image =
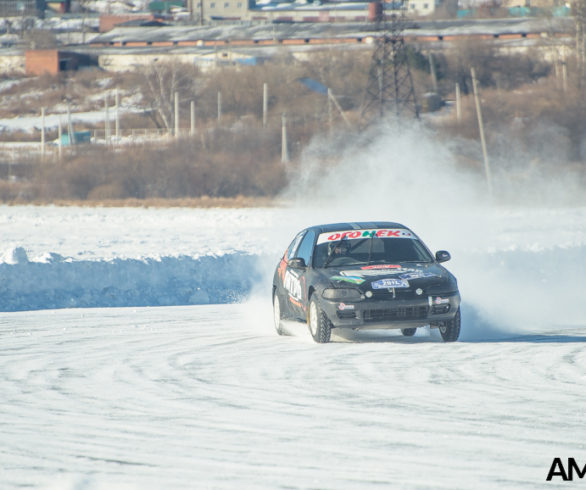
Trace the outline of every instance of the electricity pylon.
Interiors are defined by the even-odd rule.
[[[407,25],[404,13],[407,6],[407,0],[396,0],[392,5],[391,9],[382,9],[381,14],[377,15],[376,26],[377,36],[374,41],[375,45],[370,68],[362,114],[362,120],[363,128],[367,128],[374,123],[390,116],[398,118],[408,114],[412,117],[418,118],[419,114],[403,36],[403,32]]]

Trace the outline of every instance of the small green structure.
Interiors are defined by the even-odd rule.
[[[154,1],[149,3],[148,9],[153,12],[170,12],[170,9],[174,7],[183,7],[183,2],[179,0],[164,0],[162,1]]]
[[[91,131],[77,131],[73,133],[73,139],[75,144],[91,143]],[[74,143],[70,141],[68,132],[61,135],[61,146],[66,146]]]

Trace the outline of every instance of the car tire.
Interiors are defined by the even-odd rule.
[[[443,325],[439,327],[440,333],[444,341],[449,342],[454,342],[459,338],[461,326],[461,320],[460,307],[458,307],[456,314],[452,320],[446,321]]]
[[[332,324],[326,314],[322,310],[316,295],[312,295],[310,302],[308,313],[308,324],[310,332],[315,342],[320,343],[327,343],[330,341]]]
[[[415,328],[404,328],[406,329],[401,329],[403,336],[410,337],[415,335],[417,329]]]
[[[281,308],[281,302],[278,294],[276,289],[273,294],[273,312],[274,324],[277,334],[281,336],[287,334],[283,326],[283,316]]]

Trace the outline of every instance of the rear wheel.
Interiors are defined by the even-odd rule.
[[[459,337],[461,325],[461,320],[460,309],[459,306],[455,316],[452,320],[446,321],[443,325],[439,327],[440,333],[444,341],[448,342],[452,342],[456,341]]]
[[[275,289],[273,296],[273,303],[274,323],[276,331],[279,335],[285,335],[285,331],[283,327],[283,323],[282,321],[283,317],[281,311],[281,305],[279,297]]]
[[[416,332],[416,328],[404,328],[406,329],[401,329],[403,336],[409,337],[414,336]]]
[[[309,308],[308,321],[310,332],[315,342],[320,343],[326,343],[330,341],[332,324],[326,314],[322,311],[316,296],[314,294],[311,298]]]

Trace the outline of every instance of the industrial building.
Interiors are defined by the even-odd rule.
[[[91,56],[82,53],[52,49],[39,50],[25,50],[25,66],[27,75],[39,75],[46,74],[55,75],[60,72],[67,71],[74,71],[83,66],[92,66],[92,61]]]
[[[86,66],[98,66],[112,71],[127,70],[167,58],[195,64],[205,70],[227,65],[259,65],[285,49],[297,57],[307,55],[317,48],[339,46],[348,49],[369,49],[376,33],[372,22],[339,23],[280,23],[260,22],[243,25],[132,27],[117,27],[92,39],[90,44],[68,46],[58,50],[26,50],[16,47],[0,49],[0,71],[6,73],[11,71],[38,74],[74,70]],[[551,54],[551,34],[557,39],[555,43],[570,43],[575,27],[573,18],[561,18],[552,23],[542,19],[530,18],[518,19],[459,20],[419,22],[404,32],[405,40],[422,50],[433,51],[448,49],[455,43],[477,39],[491,40],[503,51],[517,51],[530,48],[543,49],[545,57]]]
[[[34,16],[41,17],[47,7],[45,0],[0,0],[0,17],[11,17]]]
[[[373,22],[363,22],[349,23],[253,23],[246,25],[221,25],[197,27],[190,26],[117,28],[91,39],[91,47],[137,47],[226,46],[309,45],[369,43],[376,34]],[[534,39],[540,39],[551,32],[557,37],[569,36],[575,29],[574,20],[570,18],[561,18],[550,24],[545,19],[529,18],[508,18],[502,19],[468,20],[452,20],[419,22],[403,32],[407,42],[449,42],[458,39],[491,39],[497,41],[524,41]]]

